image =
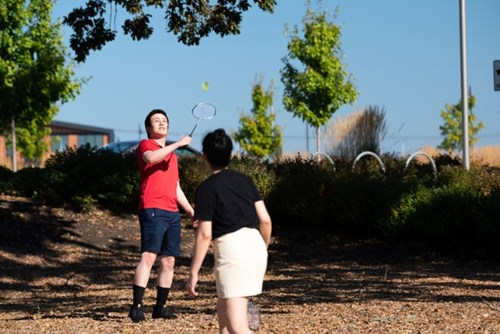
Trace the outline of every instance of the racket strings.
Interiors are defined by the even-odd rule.
[[[193,116],[199,119],[210,119],[214,117],[216,112],[216,110],[214,106],[207,103],[205,104],[200,104],[194,107],[193,111],[192,112]]]

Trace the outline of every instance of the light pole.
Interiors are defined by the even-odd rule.
[[[12,136],[12,164],[13,172],[17,172],[17,168],[16,143],[16,137],[15,122],[15,118],[16,117],[12,116],[11,124]]]
[[[461,94],[462,116],[462,124],[463,158],[464,165],[467,171],[470,169],[469,154],[469,144],[468,121],[468,102],[467,79],[467,60],[466,53],[467,55],[466,38],[466,15],[465,0],[459,0],[460,16],[460,39],[461,61]]]

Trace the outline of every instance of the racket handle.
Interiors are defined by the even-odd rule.
[[[193,129],[189,135],[191,138],[192,136],[192,135],[197,127],[198,124],[196,124]]]

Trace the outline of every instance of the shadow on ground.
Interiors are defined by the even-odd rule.
[[[90,318],[97,320],[123,319],[130,302],[130,289],[133,272],[139,256],[139,231],[135,215],[116,217],[97,210],[86,214],[82,214],[44,206],[21,198],[2,198],[0,202],[0,228],[2,232],[0,248],[0,283],[3,320],[15,320],[39,318]],[[287,246],[279,241],[271,246],[268,268],[264,289],[266,293],[258,298],[263,310],[269,314],[283,312],[273,304],[300,305],[326,303],[360,303],[369,301],[434,302],[444,303],[481,302],[494,309],[500,301],[500,276],[497,263],[462,262],[429,254],[410,252],[402,248],[393,248],[375,243],[362,243],[322,245],[297,244]],[[176,312],[186,314],[201,313],[212,316],[215,312],[211,301],[197,304],[181,290],[189,268],[193,230],[186,227],[183,231],[183,251],[177,261],[175,293]],[[210,268],[214,260],[209,255],[205,264],[200,289],[205,296],[215,296],[215,288],[210,276]],[[151,302],[154,298],[154,276],[147,297]]]

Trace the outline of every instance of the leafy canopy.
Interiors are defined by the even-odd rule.
[[[177,36],[178,41],[186,45],[198,45],[201,39],[212,33],[222,36],[239,34],[242,20],[242,13],[252,8],[249,0],[219,0],[213,4],[208,0],[196,0],[192,1],[178,0],[87,0],[85,6],[75,8],[65,17],[64,22],[74,30],[70,40],[70,44],[76,55],[76,61],[84,62],[90,51],[99,50],[107,43],[114,40],[117,32],[111,28],[111,23],[115,20],[112,15],[117,13],[117,7],[122,7],[131,17],[125,19],[122,26],[123,32],[131,36],[133,40],[147,39],[154,33],[150,21],[152,15],[147,12],[148,8],[164,9],[167,25],[167,31]],[[252,0],[262,10],[272,13],[276,4],[276,0]]]
[[[0,132],[7,132],[11,126],[13,119],[17,128],[19,148],[28,158],[32,159],[40,156],[46,148],[46,144],[42,139],[49,131],[47,127],[58,112],[56,102],[63,103],[73,98],[78,94],[82,81],[71,81],[75,71],[71,65],[66,64],[66,53],[61,32],[61,23],[52,23],[51,16],[54,0],[33,0],[29,1],[9,0],[0,0]]]
[[[241,115],[240,120],[240,127],[239,131],[232,134],[233,137],[247,153],[253,156],[261,158],[273,154],[280,155],[282,143],[282,134],[279,126],[273,124],[277,115],[268,112],[271,110],[273,102],[273,95],[272,88],[266,91],[263,86],[261,81],[254,84],[252,94],[252,100],[254,105],[250,116]]]
[[[317,138],[317,148],[319,152],[319,127],[326,124],[337,110],[345,104],[351,104],[356,100],[358,93],[351,79],[342,62],[343,55],[340,42],[341,32],[340,27],[329,21],[329,16],[327,12],[315,13],[309,8],[303,21],[303,38],[299,37],[297,27],[293,30],[288,46],[288,55],[283,58],[284,67],[281,71],[281,80],[284,85],[283,103],[286,110],[292,113],[294,117],[299,117],[308,124],[316,128]]]
[[[454,105],[448,104],[445,105],[445,110],[440,111],[440,116],[443,118],[445,123],[439,127],[442,136],[444,137],[442,143],[437,147],[448,151],[452,151],[456,150],[461,151],[463,142],[462,115],[462,107],[461,102]],[[472,146],[479,140],[476,135],[484,126],[483,122],[476,123],[476,116],[472,111],[475,105],[475,97],[471,94],[468,99],[468,108],[470,112],[468,114],[468,127],[469,145]]]

